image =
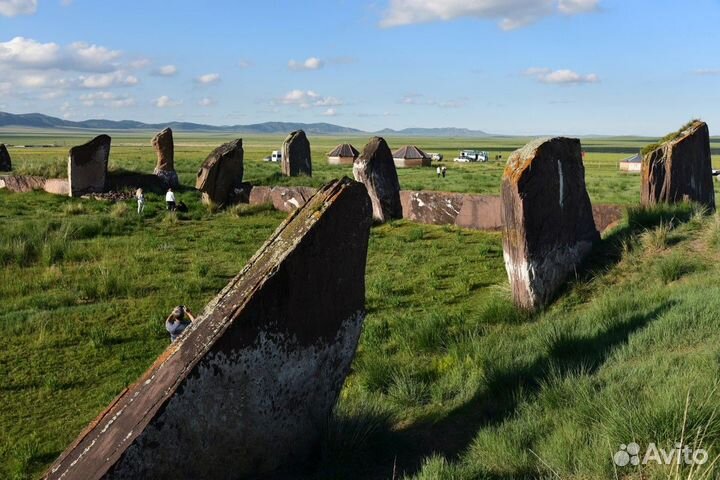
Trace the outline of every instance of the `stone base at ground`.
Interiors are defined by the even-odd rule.
[[[313,457],[354,356],[365,313],[365,266],[371,219],[371,205],[364,185],[345,179],[330,183],[309,200],[305,207],[288,217],[239,274],[209,303],[191,327],[157,359],[155,363],[135,384],[127,388],[88,427],[46,472],[46,479],[84,479],[192,478],[235,479],[252,477],[307,462]]]
[[[275,209],[285,212],[290,212],[304,205],[307,201],[317,190],[309,187],[284,187],[280,186],[272,187],[258,186],[252,188],[249,193],[248,203],[253,204],[272,204]]]
[[[480,230],[498,230],[502,228],[502,224],[500,216],[501,208],[500,197],[487,195],[475,195],[444,192],[422,191],[401,191],[400,195],[403,212],[403,218],[414,222],[440,225],[455,225],[465,228]]]
[[[44,177],[37,176],[15,175],[9,175],[7,176],[0,176],[0,188],[17,193],[24,193],[36,190],[43,190],[46,182]]]
[[[165,186],[175,189],[179,188],[180,184],[178,176],[175,171],[161,171],[163,170],[154,172],[157,177],[161,179]]]
[[[404,219],[418,223],[438,225],[453,225],[464,228],[485,231],[498,231],[502,229],[501,210],[502,206],[501,197],[494,195],[481,195],[446,192],[401,190],[400,195]],[[286,212],[290,212],[303,205],[316,190],[310,187],[256,186],[245,184],[238,202],[253,204],[272,204],[275,209]],[[592,206],[592,213],[598,230],[602,232],[617,225],[624,215],[625,207],[618,205],[601,204]]]

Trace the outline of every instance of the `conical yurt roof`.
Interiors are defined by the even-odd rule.
[[[393,158],[416,159],[422,159],[431,158],[424,151],[413,145],[405,146],[393,152]]]
[[[346,143],[339,145],[328,154],[329,157],[350,157],[355,158],[359,155],[359,151],[351,144]]]

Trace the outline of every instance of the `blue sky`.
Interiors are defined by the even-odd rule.
[[[502,134],[662,134],[697,116],[720,128],[720,27],[720,0],[385,0],[244,1],[150,0],[0,0],[0,110],[16,113],[39,112],[75,120],[92,118],[129,119],[151,122],[179,120],[222,125],[278,121],[327,122],[369,130],[412,127],[462,127]]]

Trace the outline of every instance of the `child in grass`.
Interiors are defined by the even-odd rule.
[[[195,319],[195,317],[189,309],[183,305],[175,307],[165,322],[165,326],[170,335],[171,343],[175,341],[183,332]]]
[[[142,214],[144,212],[145,204],[145,199],[144,194],[142,188],[138,188],[136,192],[137,206],[137,210],[138,214]]]

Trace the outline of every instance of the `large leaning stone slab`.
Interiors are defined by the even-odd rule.
[[[642,171],[641,201],[643,205],[650,206],[660,203],[674,203],[686,201],[694,201],[702,204],[715,211],[715,199],[712,172],[709,131],[706,122],[694,121],[674,136],[643,156]]]
[[[304,462],[313,454],[353,359],[364,316],[366,254],[371,220],[371,208],[365,187],[346,178],[328,184],[283,223],[242,270],[203,311],[192,327],[164,352],[139,381],[127,389],[70,446],[45,474],[47,479],[125,479],[152,478],[239,479]]]
[[[105,190],[108,164],[111,142],[111,138],[107,135],[100,135],[83,145],[74,147],[70,149],[68,161],[68,176],[70,196],[76,197],[89,193],[100,193]]]
[[[238,139],[231,142],[224,144],[217,148],[206,158],[197,174],[196,188],[203,192],[202,198],[205,203],[213,202],[219,205],[225,205],[232,202],[235,189],[242,186],[244,167],[243,163],[244,153],[242,145],[242,139]]]
[[[367,188],[372,204],[374,219],[382,223],[394,219],[399,219],[403,217],[402,203],[400,197],[400,186],[392,153],[385,140],[380,137],[373,137],[365,146],[362,152],[353,165],[353,173],[356,180],[362,182]]]
[[[580,140],[568,138],[537,139],[511,154],[503,174],[502,189],[503,246],[505,263],[515,303],[521,308],[535,310],[546,306],[554,297],[569,275],[577,269],[599,237],[593,218],[593,214],[585,183]]]
[[[4,144],[0,144],[0,171],[7,172],[12,171],[12,165],[11,158],[7,149]]]
[[[289,133],[283,144],[282,148],[281,171],[286,176],[297,176],[301,175],[312,176],[312,165],[310,144],[304,131],[300,130]]]
[[[154,136],[151,142],[156,153],[157,159],[156,165],[153,173],[158,176],[170,187],[175,188],[179,187],[179,181],[178,176],[174,168],[174,147],[173,134],[171,128],[166,128]]]

